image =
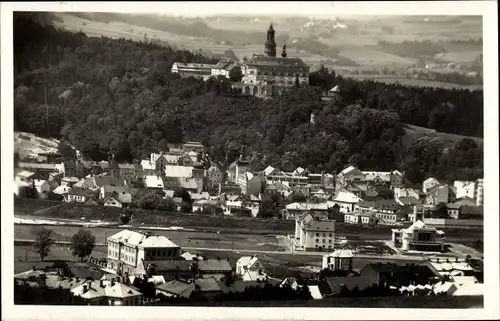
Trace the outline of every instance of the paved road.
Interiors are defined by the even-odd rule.
[[[328,253],[318,252],[306,252],[278,251],[256,250],[240,249],[218,248],[187,247],[181,247],[186,250],[209,251],[233,252],[240,253],[249,253],[254,254],[258,253],[263,254],[293,255],[304,256],[322,256]],[[420,260],[424,260],[424,258],[416,256],[394,255],[381,256],[371,255],[356,255],[357,258],[375,259],[394,260],[412,260],[416,261]],[[33,243],[35,242],[35,240],[23,239],[15,239],[14,242]],[[56,241],[53,243],[63,245],[68,245],[72,243],[68,241]],[[106,246],[106,244],[102,243],[96,243],[95,246]]]

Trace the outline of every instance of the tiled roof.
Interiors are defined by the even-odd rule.
[[[221,271],[225,271],[229,272],[233,270],[228,260],[206,259],[208,260],[204,260],[198,261],[198,267],[201,272]]]
[[[195,289],[195,285],[194,283],[190,283],[179,280],[172,280],[172,281],[162,284],[156,286],[156,289],[177,295],[178,296],[186,298],[189,298],[191,294],[194,290]]]
[[[147,188],[164,188],[164,184],[162,178],[158,176],[152,175],[150,175],[145,177],[144,181]]]
[[[305,231],[322,231],[322,232],[326,231],[331,232],[335,231],[335,221],[323,220],[315,220],[304,226]]]
[[[19,166],[20,168],[37,169],[50,170],[54,170],[56,164],[40,163],[35,163],[19,162]]]
[[[123,169],[133,169],[131,170],[135,169],[135,165],[134,164],[126,163],[120,163],[122,164],[118,164],[118,168]]]
[[[483,215],[483,210],[484,212],[483,206],[475,206],[463,205],[461,208],[461,214],[476,215],[480,216]]]
[[[151,263],[154,267],[156,272],[190,272],[191,270],[191,264],[195,262],[196,261],[190,260],[166,260],[164,261],[156,261]]]
[[[139,244],[140,245],[146,248],[167,248],[165,247],[174,248],[178,248],[179,246],[174,243],[166,237],[165,236],[157,235],[153,235],[148,237]]]
[[[336,196],[334,200],[334,201],[346,203],[356,203],[362,200],[360,198],[354,194],[346,191],[340,191]]]
[[[196,279],[195,282],[196,286],[199,287],[199,291],[202,292],[222,292],[222,290],[217,280],[213,279]]]
[[[350,258],[354,257],[354,256],[351,250],[347,249],[338,249],[333,252],[333,253],[327,255],[330,257],[346,258]]]
[[[258,261],[258,257],[254,256],[244,256],[237,260],[237,265],[241,265],[248,268],[252,266],[254,263]]]
[[[192,176],[193,167],[187,166],[180,166],[169,165],[165,166],[165,175],[166,177],[185,178],[191,178]]]
[[[24,178],[28,178],[34,175],[35,173],[28,171],[23,170],[19,172],[16,175],[16,176]]]
[[[400,197],[399,200],[401,202],[405,205],[415,205],[420,203],[419,200],[413,197]]]
[[[328,207],[327,203],[305,203],[295,202],[297,203],[293,203],[286,205],[286,209],[289,210],[328,210]]]
[[[112,186],[125,186],[125,180],[114,176],[106,175],[104,176],[95,176],[93,177],[96,185],[100,187],[107,185]]]
[[[350,277],[327,277],[325,286],[320,286],[322,296],[323,295],[336,294],[340,293],[343,286],[346,286],[349,290],[353,290],[356,286],[361,290],[371,286],[375,281],[371,278],[360,276],[352,276]]]
[[[88,281],[85,283],[73,288],[71,291],[74,295],[77,295],[85,299],[93,299],[101,297],[120,298],[120,299],[138,296],[143,296],[140,292],[131,287],[121,283],[115,282],[113,285],[111,281],[102,280],[104,281]],[[87,291],[84,293],[84,285],[89,286]],[[101,288],[101,282],[103,286]]]
[[[68,194],[71,195],[77,195],[87,197],[91,197],[95,194],[93,192],[88,190],[76,187],[73,187],[69,192]]]

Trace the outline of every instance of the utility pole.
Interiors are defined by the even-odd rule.
[[[28,262],[28,249],[25,249],[25,262]]]

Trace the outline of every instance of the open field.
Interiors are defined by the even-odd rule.
[[[414,137],[427,136],[439,137],[447,142],[451,145],[456,143],[462,139],[469,138],[475,141],[479,145],[483,145],[483,138],[466,136],[457,135],[448,133],[441,132],[437,132],[436,130],[431,129],[408,124],[405,124],[405,130],[406,134]]]
[[[55,139],[46,139],[30,133],[18,132],[14,132],[14,142],[15,148],[18,152],[21,159],[30,155],[42,153],[53,153],[57,152],[59,141]]]
[[[473,51],[466,51],[448,52],[440,54],[437,54],[436,57],[437,57],[444,60],[456,63],[470,63],[476,59],[482,52],[483,51],[475,50]]]
[[[388,84],[398,84],[410,86],[427,87],[436,87],[448,89],[461,89],[476,90],[480,90],[484,87],[480,85],[461,85],[449,83],[419,79],[409,79],[404,76],[392,75],[373,75],[359,74],[355,75],[351,74],[342,74],[342,72],[338,73],[344,77],[359,80],[371,80]]]
[[[399,67],[414,64],[418,61],[412,58],[405,58],[401,57],[381,51],[373,49],[356,48],[352,50],[344,50],[340,51],[339,55],[352,60],[364,67],[371,66],[375,68],[377,67],[382,68],[385,66],[392,67]]]
[[[169,237],[173,242],[182,247],[223,248],[232,249],[281,251],[285,250],[278,244],[275,235],[236,234],[213,233],[194,231],[159,231],[151,231],[152,235],[163,235]],[[81,228],[73,226],[50,226],[49,228],[55,232],[54,239],[60,241],[70,241],[72,236]],[[37,231],[42,227],[30,225],[15,225],[14,230],[15,239],[35,239]],[[106,238],[118,232],[122,229],[104,228],[100,227],[98,228],[89,228],[88,230],[95,235],[97,243],[106,243]],[[140,227],[135,229],[140,231]]]

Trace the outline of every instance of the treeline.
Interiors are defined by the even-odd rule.
[[[211,158],[229,165],[242,151],[255,171],[271,165],[288,171],[302,165],[312,171],[336,172],[351,164],[375,170],[387,170],[399,167],[406,168],[417,181],[434,170],[440,178],[449,170],[460,169],[460,160],[454,160],[453,165],[457,167],[440,170],[438,164],[445,145],[442,141],[403,143],[403,122],[453,133],[482,136],[482,91],[450,90],[435,88],[419,88],[344,79],[322,68],[310,76],[311,87],[296,88],[279,98],[264,100],[252,97],[231,97],[224,94],[230,91],[230,83],[224,78],[205,81],[192,78],[182,78],[169,72],[173,61],[196,62],[214,62],[207,58],[190,52],[119,39],[93,38],[41,26],[22,17],[15,20],[15,130],[62,138],[72,143],[83,155],[96,161],[106,159],[113,152],[118,162],[149,158],[149,153],[167,149],[169,143],[197,140],[208,146]],[[321,92],[340,85],[340,95],[327,104],[321,102]],[[406,159],[406,148],[410,148],[413,158]],[[418,153],[431,153],[435,153],[425,159]],[[431,163],[426,165],[412,166],[419,161]],[[482,168],[482,163],[467,164],[474,167]],[[474,150],[480,151],[482,147],[477,145]],[[312,113],[315,121],[310,123]]]
[[[442,41],[432,41],[428,40],[416,41],[404,41],[399,43],[384,41],[378,41],[378,45],[382,50],[395,55],[403,57],[422,57],[435,58],[436,54],[454,51],[475,50],[482,51],[482,39],[470,39],[468,40]]]

